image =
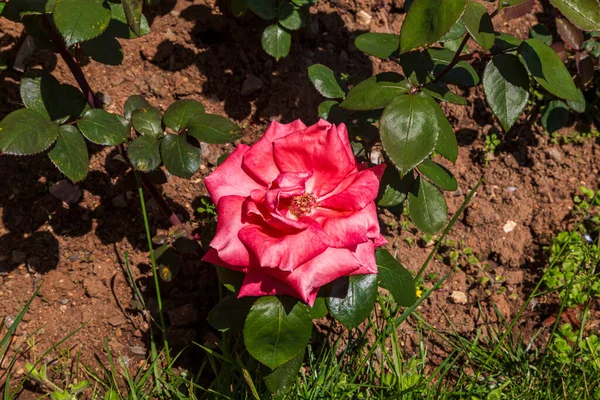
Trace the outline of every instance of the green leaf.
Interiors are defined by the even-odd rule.
[[[536,39],[529,39],[522,43],[519,49],[519,53],[524,60],[530,72],[539,84],[551,93],[561,98],[569,100],[577,100],[579,96],[577,89],[567,69],[553,49]]]
[[[226,288],[232,292],[237,293],[240,289],[243,283],[244,277],[245,279],[245,274],[241,272],[226,268],[218,266],[216,266],[217,273],[220,281],[223,285]]]
[[[372,77],[360,83],[351,89],[346,96],[340,107],[352,110],[372,110],[384,108],[396,97],[401,94],[410,92],[410,86],[407,80],[399,74],[391,72],[385,72]]]
[[[162,116],[161,111],[154,107],[143,108],[134,110],[131,115],[131,122],[134,129],[142,135],[149,136],[156,138],[160,136],[163,132],[162,121]]]
[[[459,19],[452,27],[443,37],[439,39],[439,42],[450,42],[458,40],[462,38],[465,34],[467,30],[463,22]]]
[[[431,106],[435,108],[439,129],[439,134],[435,149],[436,152],[440,155],[453,163],[455,163],[458,156],[458,145],[456,137],[452,127],[438,104],[432,99],[432,102],[436,104]]]
[[[529,33],[530,37],[537,39],[543,43],[547,44],[549,47],[553,41],[553,37],[552,33],[546,25],[542,24],[536,24],[530,28]]]
[[[258,299],[252,307],[245,322],[243,334],[246,347],[249,353],[260,362],[273,369],[287,362],[303,350],[310,338],[312,329],[312,320],[308,308],[304,303],[297,301],[285,308],[278,298],[273,296],[266,296]]]
[[[512,35],[506,33],[502,33],[496,32],[495,37],[494,44],[490,50],[492,54],[504,53],[512,50],[516,50],[523,42],[522,40],[517,38]]]
[[[441,80],[450,84],[461,86],[476,86],[479,82],[479,77],[477,73],[471,65],[464,61],[459,61]],[[427,51],[435,65],[433,72],[436,77],[450,64],[454,56],[455,52],[445,49],[438,49],[430,48]]]
[[[88,151],[85,140],[77,128],[71,125],[64,125],[59,127],[58,137],[55,145],[52,150],[48,153],[49,157],[56,167],[66,176],[74,182],[78,182],[82,180],[87,176],[89,165],[89,158]]]
[[[277,14],[276,5],[276,0],[248,0],[249,7],[251,11],[252,11],[261,18],[265,20],[270,20],[276,18]]]
[[[104,33],[97,37],[88,41],[81,43],[82,50],[92,59],[103,64],[116,66],[117,65],[121,65],[124,59],[123,50],[119,42],[107,29]]]
[[[308,68],[309,77],[318,92],[323,96],[327,98],[344,98],[345,96],[344,90],[339,85],[332,70],[329,68],[321,64],[314,64]]]
[[[498,54],[487,65],[484,72],[483,81],[483,87],[488,104],[501,123],[505,131],[509,130],[521,114],[527,104],[529,96],[529,75],[517,56],[510,54]]]
[[[274,371],[265,377],[264,380],[268,390],[273,394],[273,400],[284,398],[283,397],[297,378],[304,358],[304,349],[289,361],[280,366]]]
[[[167,245],[165,245],[167,248],[163,253],[156,257],[156,262],[158,266],[158,270],[159,276],[163,281],[168,282],[172,281],[177,275],[180,269],[183,262],[181,255],[173,249]]]
[[[388,290],[398,305],[405,307],[412,306],[416,300],[416,289],[414,280],[410,272],[385,249],[378,249],[376,252],[376,260],[378,268],[378,278],[381,286]]]
[[[263,31],[262,38],[262,46],[265,52],[278,60],[288,55],[291,44],[291,34],[283,28],[276,24],[272,24]]]
[[[302,25],[302,20],[301,15],[297,7],[294,6],[290,3],[285,2],[279,7],[278,17],[278,21],[280,25],[287,29],[292,31],[300,29]]]
[[[104,0],[56,0],[56,3],[53,14],[55,25],[63,37],[68,48],[75,43],[82,42],[92,39],[98,36],[108,27],[111,17],[111,13],[110,9]]]
[[[237,298],[237,295],[230,295],[223,298],[209,313],[207,320],[212,327],[220,331],[229,331],[235,333],[239,333],[243,331],[245,321],[256,298],[254,297],[247,297]]]
[[[397,170],[392,166],[388,166],[385,170],[384,174],[381,179],[378,196],[379,198],[377,205],[383,207],[393,207],[404,202],[414,182],[414,174],[410,172],[401,177]]]
[[[579,94],[580,95],[578,100],[577,101],[569,100],[567,102],[568,106],[574,111],[577,113],[584,113],[586,109],[587,105],[586,100],[581,89],[578,88]]]
[[[124,117],[130,121],[132,114],[135,110],[144,108],[148,108],[152,107],[150,103],[141,95],[133,95],[129,97],[124,106]]]
[[[80,130],[87,139],[96,144],[116,146],[126,141],[130,135],[130,131],[128,127],[124,125],[121,120],[116,114],[112,114],[100,109],[93,109],[86,112],[77,124]]]
[[[439,125],[437,120],[430,117],[435,114],[435,109],[425,95],[419,94],[415,95],[405,94],[397,97],[385,108],[380,121],[380,131],[381,139],[384,149],[402,175],[415,167],[431,154],[435,147],[439,131]]]
[[[53,121],[55,121],[78,117],[86,110],[88,103],[80,90],[73,86],[66,84],[60,84],[52,75],[45,71],[33,69],[27,72],[21,80],[20,92],[23,102],[27,108],[33,110]]]
[[[469,1],[462,16],[462,19],[467,29],[475,41],[480,44],[484,51],[488,51],[494,43],[495,37],[494,29],[491,17],[487,12],[486,7],[481,3],[474,1]]]
[[[450,103],[461,105],[465,105],[468,103],[465,98],[452,92],[445,83],[437,82],[430,82],[421,88],[423,92],[424,92],[440,100],[446,101]]]
[[[238,125],[226,118],[216,115],[202,113],[204,114],[198,114],[191,118],[188,124],[188,130],[190,135],[202,142],[209,143],[220,144],[233,142],[243,136],[243,131]]]
[[[204,106],[199,102],[189,99],[185,99],[174,102],[170,105],[165,112],[163,117],[163,121],[166,126],[174,131],[178,132],[188,127],[188,125],[191,119],[198,114],[201,114],[205,112]]]
[[[140,34],[136,34],[130,27],[127,18],[123,4],[109,1],[109,5],[111,10],[111,20],[109,26],[104,33],[110,36],[126,39],[134,39],[150,33],[150,28],[146,18],[142,13],[140,24]]]
[[[201,153],[199,149],[188,143],[185,134],[167,134],[161,142],[160,152],[164,163],[170,173],[176,176],[188,179],[199,169],[201,162]]]
[[[434,63],[428,51],[413,51],[411,52],[402,54],[400,57],[400,62],[404,74],[411,83],[416,86],[425,83],[432,78],[430,73],[434,68]]]
[[[442,38],[460,18],[466,6],[466,0],[414,0],[409,9],[401,28],[400,37],[400,48],[402,53],[430,45]]]
[[[141,27],[142,13],[143,0],[121,0],[127,20],[129,26],[134,33],[138,36],[142,35]]]
[[[327,304],[330,311],[333,316],[348,329],[352,329],[356,327],[369,316],[374,307],[377,295],[377,274],[367,274],[365,275],[355,275],[348,277],[342,277],[337,279],[331,283],[329,295],[327,299]]]
[[[411,219],[419,229],[425,233],[434,234],[438,232],[444,227],[447,217],[447,206],[443,195],[434,185],[419,177],[416,180],[408,196],[408,212]]]
[[[127,151],[128,152],[128,156],[133,167],[137,170],[144,172],[148,172],[154,170],[160,165],[161,159],[159,149],[159,142],[154,136],[140,136],[129,143]]]
[[[457,181],[450,171],[441,165],[430,160],[431,159],[426,159],[417,167],[419,171],[426,177],[434,184],[440,188],[447,191],[456,191],[458,187]]]
[[[0,13],[1,15],[7,3],[0,3]]]
[[[566,104],[560,100],[554,100],[549,103],[545,111],[542,116],[541,121],[543,126],[548,132],[550,134],[566,126],[569,116],[569,111]]]
[[[309,309],[311,316],[312,319],[319,319],[323,318],[328,314],[328,310],[325,298],[321,297],[316,297],[314,305],[313,303],[313,307]]]
[[[571,22],[581,29],[587,31],[600,31],[600,2],[597,0],[550,0],[550,3],[555,7],[559,9],[564,16],[568,18]]]
[[[7,154],[18,155],[30,155],[42,152],[48,148],[56,139],[58,135],[58,126],[37,112],[29,109],[24,108],[15,111],[7,115],[0,123],[0,152]]]
[[[5,17],[13,21],[19,21],[22,16],[52,13],[55,6],[55,0],[12,0],[7,3],[1,3],[4,9],[0,11],[3,17]]]
[[[328,120],[329,113],[331,112],[332,108],[339,105],[339,102],[334,100],[326,100],[322,102],[321,102],[318,107],[318,116],[323,119]]]
[[[358,49],[367,54],[373,56],[383,59],[389,58],[392,54],[398,50],[400,39],[398,35],[383,33],[372,33],[370,32],[359,35],[355,40],[355,45]]]

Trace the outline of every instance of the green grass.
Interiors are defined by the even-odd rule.
[[[466,336],[459,334],[448,317],[449,330],[440,330],[422,317],[418,307],[451,275],[436,276],[432,287],[423,293],[414,306],[404,309],[398,307],[390,296],[379,294],[377,311],[360,327],[350,331],[337,325],[321,326],[305,350],[300,371],[284,392],[272,396],[267,382],[275,377],[244,350],[242,336],[226,332],[214,344],[192,344],[202,348],[206,356],[190,371],[176,371],[177,355],[172,356],[161,346],[168,345],[159,335],[162,325],[158,320],[151,328],[150,356],[135,375],[131,375],[123,357],[113,354],[106,345],[107,363],[97,359],[99,368],[92,368],[79,362],[79,375],[52,382],[47,377],[40,362],[34,363],[27,376],[16,383],[11,378],[11,367],[0,376],[0,382],[4,382],[3,399],[16,399],[26,381],[37,381],[47,398],[72,400],[82,398],[114,400],[119,399],[406,399],[600,399],[600,338],[586,327],[591,305],[598,296],[597,288],[600,221],[597,212],[597,193],[584,192],[585,205],[574,208],[575,222],[571,231],[558,233],[547,248],[549,264],[513,319],[507,322],[499,312],[479,305],[480,320],[475,331]],[[531,303],[542,296],[557,303],[556,317],[578,305],[582,330],[557,317],[525,338],[516,327]],[[18,324],[32,300],[33,296],[0,341],[0,357],[4,356]],[[408,324],[417,340],[409,349],[405,343],[406,335],[397,333]],[[450,225],[441,236],[424,266],[418,271],[420,277],[449,231]],[[134,281],[129,279],[137,299],[144,308],[144,300]],[[13,366],[21,352],[17,352],[8,364]],[[68,337],[44,353],[58,349]],[[87,381],[82,397],[76,392]],[[126,272],[130,274],[128,260],[125,256]],[[442,359],[431,357],[437,354],[446,354]]]

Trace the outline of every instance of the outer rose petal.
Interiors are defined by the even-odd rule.
[[[349,156],[346,148],[350,145],[343,142],[337,132],[337,127],[322,120],[303,131],[299,131],[277,140],[273,144],[275,162],[281,171],[313,171],[313,176],[307,181],[306,186],[307,191],[318,197],[326,195],[338,186],[346,176],[357,170],[354,158]]]
[[[260,266],[264,268],[275,268],[285,271],[292,271],[301,265],[325,251],[329,245],[329,238],[316,223],[308,220],[307,228],[297,233],[286,233],[266,225],[249,225],[239,230],[238,237],[259,262]]]
[[[338,210],[349,211],[360,211],[375,199],[378,193],[379,187],[379,181],[386,166],[382,164],[369,169],[357,172],[346,177],[332,193],[319,200],[319,206]]]
[[[273,121],[261,139],[253,145],[249,151],[245,154],[242,166],[245,172],[258,182],[266,186],[279,175],[280,171],[275,163],[273,155],[273,141],[286,136],[294,132],[306,129],[306,127],[299,119],[288,124],[281,124],[277,121]]]
[[[202,261],[213,264],[230,269],[242,272],[247,272],[249,268],[238,266],[232,265],[225,262],[220,258],[217,251],[213,248],[209,248],[206,254],[203,256]]]
[[[356,162],[354,154],[351,145],[346,125],[344,123],[340,123],[337,127],[337,132],[344,147],[345,148],[349,158],[354,161],[354,162],[356,166]]]
[[[250,225],[245,222],[242,213],[242,208],[245,198],[240,196],[223,196],[219,202],[217,208],[218,217],[219,216],[216,235],[210,243],[210,247],[217,251],[218,258],[223,262],[238,267],[246,267],[250,266],[250,255],[247,249],[238,237],[238,233],[243,227]],[[203,260],[210,262],[214,261],[214,254],[203,256]]]
[[[231,153],[221,165],[217,167],[215,171],[205,178],[205,184],[214,203],[218,205],[219,201],[221,197],[230,195],[243,196],[248,196],[252,190],[265,188],[255,181],[242,170],[241,166],[244,154],[248,152],[251,147],[241,144]]]
[[[372,201],[362,210],[358,212],[344,212],[328,209],[319,208],[311,215],[321,226],[331,239],[330,246],[339,248],[344,247],[348,248],[368,241],[369,239],[378,240],[380,236],[380,228],[375,205]]]
[[[239,292],[238,297],[251,296],[282,295],[286,295],[299,298],[308,303],[309,306],[312,307],[316,298],[318,291],[318,289],[306,297],[300,296],[291,286],[280,280],[267,274],[263,271],[259,269],[250,269],[246,275]]]

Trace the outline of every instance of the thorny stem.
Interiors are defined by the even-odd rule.
[[[57,51],[65,62],[84,94],[89,104],[92,108],[101,108],[96,100],[93,92],[81,68],[66,46],[61,36],[52,25],[46,14],[42,16],[41,22],[44,29],[48,35]],[[145,175],[140,174],[140,177],[142,185],[156,202],[158,206],[169,220],[170,224],[175,227],[181,227],[186,231],[188,239],[194,240],[193,236],[174,212],[166,201]],[[122,145],[118,145],[118,152],[126,159],[126,153]],[[201,246],[198,246],[197,254],[204,255]]]

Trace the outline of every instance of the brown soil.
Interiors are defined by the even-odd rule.
[[[106,361],[105,341],[114,354],[123,355],[133,368],[145,359],[150,319],[132,306],[133,294],[124,271],[123,259],[128,253],[131,270],[152,311],[157,308],[148,263],[149,257],[135,184],[114,157],[115,151],[93,147],[89,178],[78,185],[83,194],[78,204],[67,207],[49,193],[49,187],[63,178],[44,155],[24,158],[0,156],[0,211],[0,316],[13,316],[41,284],[40,292],[18,329],[13,348],[34,333],[35,347],[17,363],[16,374],[23,374],[23,365],[74,330],[80,329],[60,349],[69,349],[72,360],[80,352],[83,362],[95,365],[94,354]],[[322,100],[307,78],[306,67],[319,62],[358,81],[380,71],[394,69],[395,65],[365,56],[353,46],[353,38],[365,31],[398,32],[403,17],[400,0],[322,1],[313,9],[309,24],[294,36],[291,55],[277,63],[260,49],[260,35],[266,24],[252,15],[235,20],[219,0],[168,0],[150,14],[152,33],[138,40],[123,41],[125,60],[122,66],[112,67],[90,62],[83,67],[92,87],[103,94],[109,111],[120,113],[128,96],[140,93],[163,111],[175,99],[190,98],[201,101],[209,112],[226,116],[246,127],[243,142],[253,142],[273,118],[286,123],[301,117],[307,124],[317,121],[317,106]],[[599,144],[591,140],[582,145],[553,146],[528,114],[504,137],[495,158],[485,165],[482,155],[485,133],[501,129],[482,101],[484,95],[480,88],[465,92],[471,105],[445,107],[462,149],[456,166],[448,165],[459,181],[459,191],[447,195],[451,216],[482,175],[485,181],[448,237],[472,248],[482,263],[490,263],[489,271],[477,266],[459,265],[441,289],[419,308],[423,317],[440,330],[448,330],[450,320],[459,333],[470,335],[481,322],[478,301],[490,310],[493,303],[508,320],[522,304],[545,264],[542,248],[554,232],[568,228],[573,194],[581,183],[597,189]],[[211,330],[205,318],[217,299],[217,276],[212,268],[189,256],[177,278],[160,287],[168,315],[169,337],[176,350],[204,338]],[[204,224],[195,210],[206,193],[202,177],[213,169],[218,157],[233,146],[205,146],[202,169],[189,181],[172,177],[159,186],[186,225],[195,231]],[[407,268],[417,271],[431,249],[413,228],[404,231],[390,211],[381,211],[382,226],[390,247]],[[2,75],[0,117],[19,107],[18,72],[8,71]],[[40,65],[50,69],[59,80],[76,84],[62,61],[54,55],[40,51],[28,59],[28,67]],[[529,26],[548,18],[536,4],[536,12],[505,24],[501,28],[525,39]],[[4,19],[0,23],[0,48],[15,51],[22,39],[20,28]],[[525,333],[538,325],[554,309],[543,305],[554,300],[541,298],[519,326]],[[153,232],[168,229],[168,221],[150,201],[150,219]],[[240,94],[242,83],[253,74],[264,86],[246,97]],[[199,360],[202,354],[191,345],[179,362],[183,367]],[[435,259],[427,272],[445,274],[451,267]],[[505,279],[484,287],[475,283],[485,273],[493,279],[501,275]],[[466,293],[467,304],[453,304],[449,299],[453,290]],[[374,16],[369,26],[361,25],[356,12],[363,10]],[[516,227],[507,234],[502,227],[509,221],[515,221]],[[47,358],[56,367],[59,352],[52,352]],[[504,294],[497,294],[499,287],[506,287]],[[475,65],[481,73],[483,63]],[[600,319],[596,310],[592,320]]]

